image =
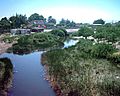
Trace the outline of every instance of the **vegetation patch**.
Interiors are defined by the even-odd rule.
[[[61,89],[63,94],[63,96],[118,96],[120,93],[120,69],[114,65],[111,61],[107,59],[107,55],[108,56],[114,52],[115,52],[114,47],[108,44],[99,44],[93,45],[93,42],[88,40],[81,39],[76,45],[68,48],[49,51],[44,54],[43,58],[47,58],[42,63],[50,67],[48,68],[49,74],[50,76],[54,77]],[[101,46],[103,46],[103,49],[101,49]]]
[[[29,53],[36,50],[40,50],[50,48],[54,48],[58,47],[63,46],[63,44],[59,38],[56,38],[58,37],[49,33],[34,33],[36,34],[26,35],[19,38],[21,39],[18,39],[18,43],[14,44],[13,45],[11,49],[10,47],[8,51],[13,51],[15,53],[21,53],[19,54]]]
[[[8,90],[11,86],[13,75],[13,66],[10,60],[11,59],[5,58],[1,58],[0,61],[0,96],[7,96],[7,94]]]

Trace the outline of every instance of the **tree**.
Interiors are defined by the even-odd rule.
[[[86,40],[88,36],[92,36],[94,33],[94,32],[91,28],[85,27],[81,27],[78,31],[78,36],[82,36],[86,38]]]
[[[96,20],[92,23],[95,24],[103,24],[101,25],[105,24],[105,21],[101,19],[97,19],[99,20]]]
[[[71,25],[69,26],[74,28],[76,25],[77,24],[73,21],[69,24]]]
[[[60,23],[58,24],[66,28],[74,28],[76,24],[73,20],[71,23],[71,21],[67,19],[68,20],[61,19]]]
[[[29,21],[38,20],[44,20],[42,21],[46,22],[46,20],[43,16],[38,14],[39,13],[35,13],[31,15],[28,19]]]
[[[56,36],[63,37],[67,36],[67,31],[66,30],[62,28],[57,28],[59,29],[55,29],[50,32],[52,34]]]
[[[10,29],[10,24],[9,20],[5,17],[1,19],[0,24],[0,25],[2,29]]]
[[[11,16],[9,19],[9,20],[11,24],[12,28],[19,28],[25,26],[23,25],[27,25],[27,19],[26,15],[23,15],[19,14],[21,15],[16,14],[16,16]]]
[[[9,18],[10,24],[11,22],[11,27],[14,28],[16,28],[16,16],[12,16]]]
[[[56,19],[52,18],[52,16],[50,16],[48,17],[48,21],[49,25],[51,22],[52,24],[56,24]]]
[[[56,19],[55,19],[51,16],[49,16],[47,22],[46,26],[48,27],[46,28],[53,29],[55,24],[56,24]]]
[[[99,44],[95,44],[92,48],[91,54],[93,57],[102,58],[106,58],[110,56],[110,53],[111,55],[114,51],[115,53],[115,48],[111,45],[103,43],[97,43]]]
[[[31,15],[28,19],[30,21],[35,20],[39,20],[40,18],[39,14],[35,13]]]
[[[64,20],[63,17],[59,23],[61,26],[65,26],[66,24],[66,20]]]

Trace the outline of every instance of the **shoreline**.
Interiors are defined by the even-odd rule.
[[[43,65],[46,72],[45,77],[44,76],[45,80],[47,80],[50,84],[50,85],[54,91],[56,95],[57,96],[64,96],[62,91],[58,83],[57,82],[56,78],[55,77],[50,75],[49,72],[49,67],[46,61],[47,61],[47,59],[44,54],[46,53],[43,53],[42,55],[41,62]]]
[[[0,62],[5,65],[1,66],[1,70],[0,83],[0,96],[8,96],[9,92],[9,90],[12,86],[13,74],[13,66],[10,60],[11,59],[5,58],[0,58]]]
[[[3,77],[1,78],[5,79],[1,81],[1,84],[0,87],[1,85],[0,96],[8,96],[10,88],[12,87],[12,85],[13,73],[11,69],[6,69],[9,68],[7,67],[11,65],[12,66],[11,62],[9,60],[8,61],[9,61],[8,64],[10,62],[10,64],[5,65],[5,71]],[[0,40],[0,55],[6,52],[8,48],[12,47],[12,44],[14,43],[5,43],[4,41]],[[0,59],[2,60],[3,58]],[[0,39],[1,39],[1,38],[0,37]],[[3,60],[3,61],[4,61],[4,60]],[[5,62],[6,62],[6,61],[5,61]]]

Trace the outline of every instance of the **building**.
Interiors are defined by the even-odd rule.
[[[10,30],[11,34],[15,35],[22,34],[30,34],[31,32],[31,30],[29,29],[12,29]]]
[[[44,28],[34,27],[32,29],[31,27],[31,32],[44,32]]]
[[[30,22],[29,23],[28,25],[29,27],[30,28],[36,27],[41,28],[46,28],[45,23],[43,20],[34,20]]]

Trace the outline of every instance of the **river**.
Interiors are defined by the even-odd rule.
[[[9,96],[55,96],[55,94],[48,81],[44,79],[45,75],[45,72],[44,67],[41,63],[41,56],[44,51],[37,51],[39,52],[34,52],[29,54],[23,55],[18,55],[11,53],[5,53],[1,55],[0,54],[0,58],[4,57],[8,57],[11,61],[14,67],[14,76],[12,88],[11,87]],[[73,40],[68,40],[70,41],[65,41],[64,44],[64,48],[66,48],[70,46],[74,45],[79,41]]]

